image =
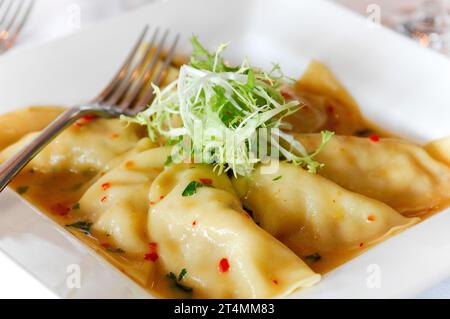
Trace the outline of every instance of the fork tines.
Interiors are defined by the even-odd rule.
[[[34,0],[0,0],[0,54],[12,47],[16,41],[19,34],[26,22],[29,16],[31,11],[34,4]]]
[[[151,29],[146,26],[132,51],[114,79],[100,96],[96,100],[96,102],[111,105],[117,105],[123,110],[128,110],[136,112],[141,110],[150,104],[153,99],[153,90],[150,83],[159,86],[162,84],[165,75],[172,61],[179,38],[179,34],[171,36],[168,29],[162,30],[158,27]]]

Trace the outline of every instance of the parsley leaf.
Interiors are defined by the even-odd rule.
[[[168,166],[173,163],[173,159],[172,156],[168,156],[164,164],[164,166]]]
[[[17,188],[18,195],[19,194],[21,195],[24,194],[29,190],[29,186],[21,186]]]
[[[186,187],[183,192],[182,195],[184,197],[190,196],[194,195],[197,191],[197,188],[199,188],[203,186],[203,184],[199,182],[195,181],[191,181]]]
[[[182,281],[183,278],[187,275],[187,271],[186,268],[183,268],[180,272],[179,276],[178,277],[178,281]]]
[[[278,176],[274,178],[273,177],[273,181],[277,181],[281,179],[282,178],[281,174],[280,176]]]
[[[171,272],[165,276],[172,281],[173,281],[175,287],[185,292],[189,292],[189,293],[193,291],[193,288],[184,285],[180,282],[184,279],[183,278],[187,275],[187,271],[184,267],[180,272],[178,276],[178,277],[172,272]]]
[[[119,248],[107,247],[106,250],[112,253],[114,253],[121,254],[126,252],[123,249]]]
[[[80,203],[78,203],[74,204],[75,205],[71,208],[74,210],[76,210],[80,209]]]
[[[69,227],[71,227],[79,230],[87,234],[90,234],[90,230],[93,223],[84,221],[79,221],[72,224],[68,224],[64,226]]]
[[[312,262],[319,262],[317,261],[321,260],[322,256],[320,254],[316,253],[306,256],[305,257],[306,260]]]
[[[210,183],[209,179],[205,179],[205,181],[203,182],[191,181],[186,187],[182,193],[182,196],[185,197],[194,195],[197,191],[198,188],[205,187],[215,187]]]

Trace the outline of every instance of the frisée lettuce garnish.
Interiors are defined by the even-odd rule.
[[[233,174],[245,176],[251,173],[255,165],[277,154],[283,159],[306,168],[311,172],[316,172],[321,164],[312,159],[326,144],[334,133],[327,131],[322,132],[322,143],[314,153],[309,154],[301,144],[286,132],[291,126],[282,119],[300,109],[303,105],[298,101],[286,101],[280,92],[280,86],[288,80],[283,74],[279,65],[275,64],[269,72],[251,67],[246,59],[238,66],[232,67],[225,62],[222,55],[227,45],[223,44],[212,54],[200,44],[194,35],[191,40],[193,47],[190,63],[181,66],[178,79],[161,89],[153,85],[155,99],[147,109],[133,117],[122,116],[122,120],[128,123],[136,123],[147,127],[149,137],[154,141],[163,139],[169,144],[181,143],[187,137],[191,146],[189,157],[193,158],[196,162],[214,164],[214,169],[220,173],[232,170]],[[260,150],[263,144],[267,150],[267,156]]]

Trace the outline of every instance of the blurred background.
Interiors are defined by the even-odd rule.
[[[416,40],[423,46],[428,47],[450,56],[450,0],[327,0],[343,5],[375,22],[379,22],[392,29]],[[110,18],[127,11],[152,2],[169,0],[35,0],[36,4],[18,40],[17,45],[30,45],[46,41],[72,33],[108,18]]]
[[[407,36],[419,42],[419,44],[425,47],[429,47],[450,57],[450,0],[346,0],[332,0],[368,17],[377,13],[378,9],[380,16],[380,22],[386,26]]]

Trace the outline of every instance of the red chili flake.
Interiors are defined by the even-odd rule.
[[[146,254],[145,254],[144,258],[145,260],[155,262],[159,257],[157,253],[148,253]]]
[[[205,185],[212,185],[213,183],[212,179],[206,178],[200,178],[200,182]]]
[[[370,140],[374,142],[378,142],[380,141],[380,137],[378,135],[372,134],[374,135],[370,135],[369,138]]]
[[[148,253],[144,255],[144,259],[150,261],[155,262],[159,257],[156,251],[157,251],[157,243],[151,242],[153,243],[149,243],[149,253]]]
[[[111,183],[105,182],[107,183],[103,183],[101,186],[102,189],[105,190],[109,189],[111,185],[109,184]]]
[[[131,168],[135,167],[134,166],[134,162],[132,161],[128,161],[125,163],[125,167],[130,169]]]
[[[100,176],[104,176],[106,173],[103,171],[101,171],[100,174]]]
[[[373,215],[369,215],[367,218],[368,221],[372,222],[376,220],[376,217]]]
[[[119,137],[120,135],[118,133],[114,133],[111,135],[111,139],[115,139]]]
[[[109,248],[111,248],[111,244],[107,243],[102,243],[101,246],[108,249]]]
[[[107,199],[107,196],[103,196],[100,200],[103,204]]]
[[[278,285],[278,280],[274,279],[272,282],[273,284]]]
[[[155,202],[151,201],[149,203],[151,206],[157,204]]]
[[[159,199],[162,200],[165,198],[164,194],[163,196],[162,194]]]
[[[280,92],[284,99],[285,98],[287,100],[289,100],[293,98],[293,96],[288,92],[283,90]]]
[[[83,126],[82,125],[90,122],[98,117],[97,115],[86,115],[82,117],[74,123],[74,126],[79,127]]]
[[[57,203],[51,206],[51,210],[55,213],[61,216],[65,216],[70,212],[71,208],[61,203]]]
[[[157,243],[153,242],[152,242],[150,243],[149,244],[150,252],[155,252],[157,248]]]
[[[329,113],[334,113],[334,107],[330,105],[326,107],[326,111]]]
[[[197,224],[197,221],[194,220],[192,223],[192,225],[194,228]]]
[[[219,263],[219,271],[223,273],[227,272],[229,270],[230,266],[227,258],[222,258]]]
[[[359,246],[360,248],[363,247],[364,243],[360,243]]]

